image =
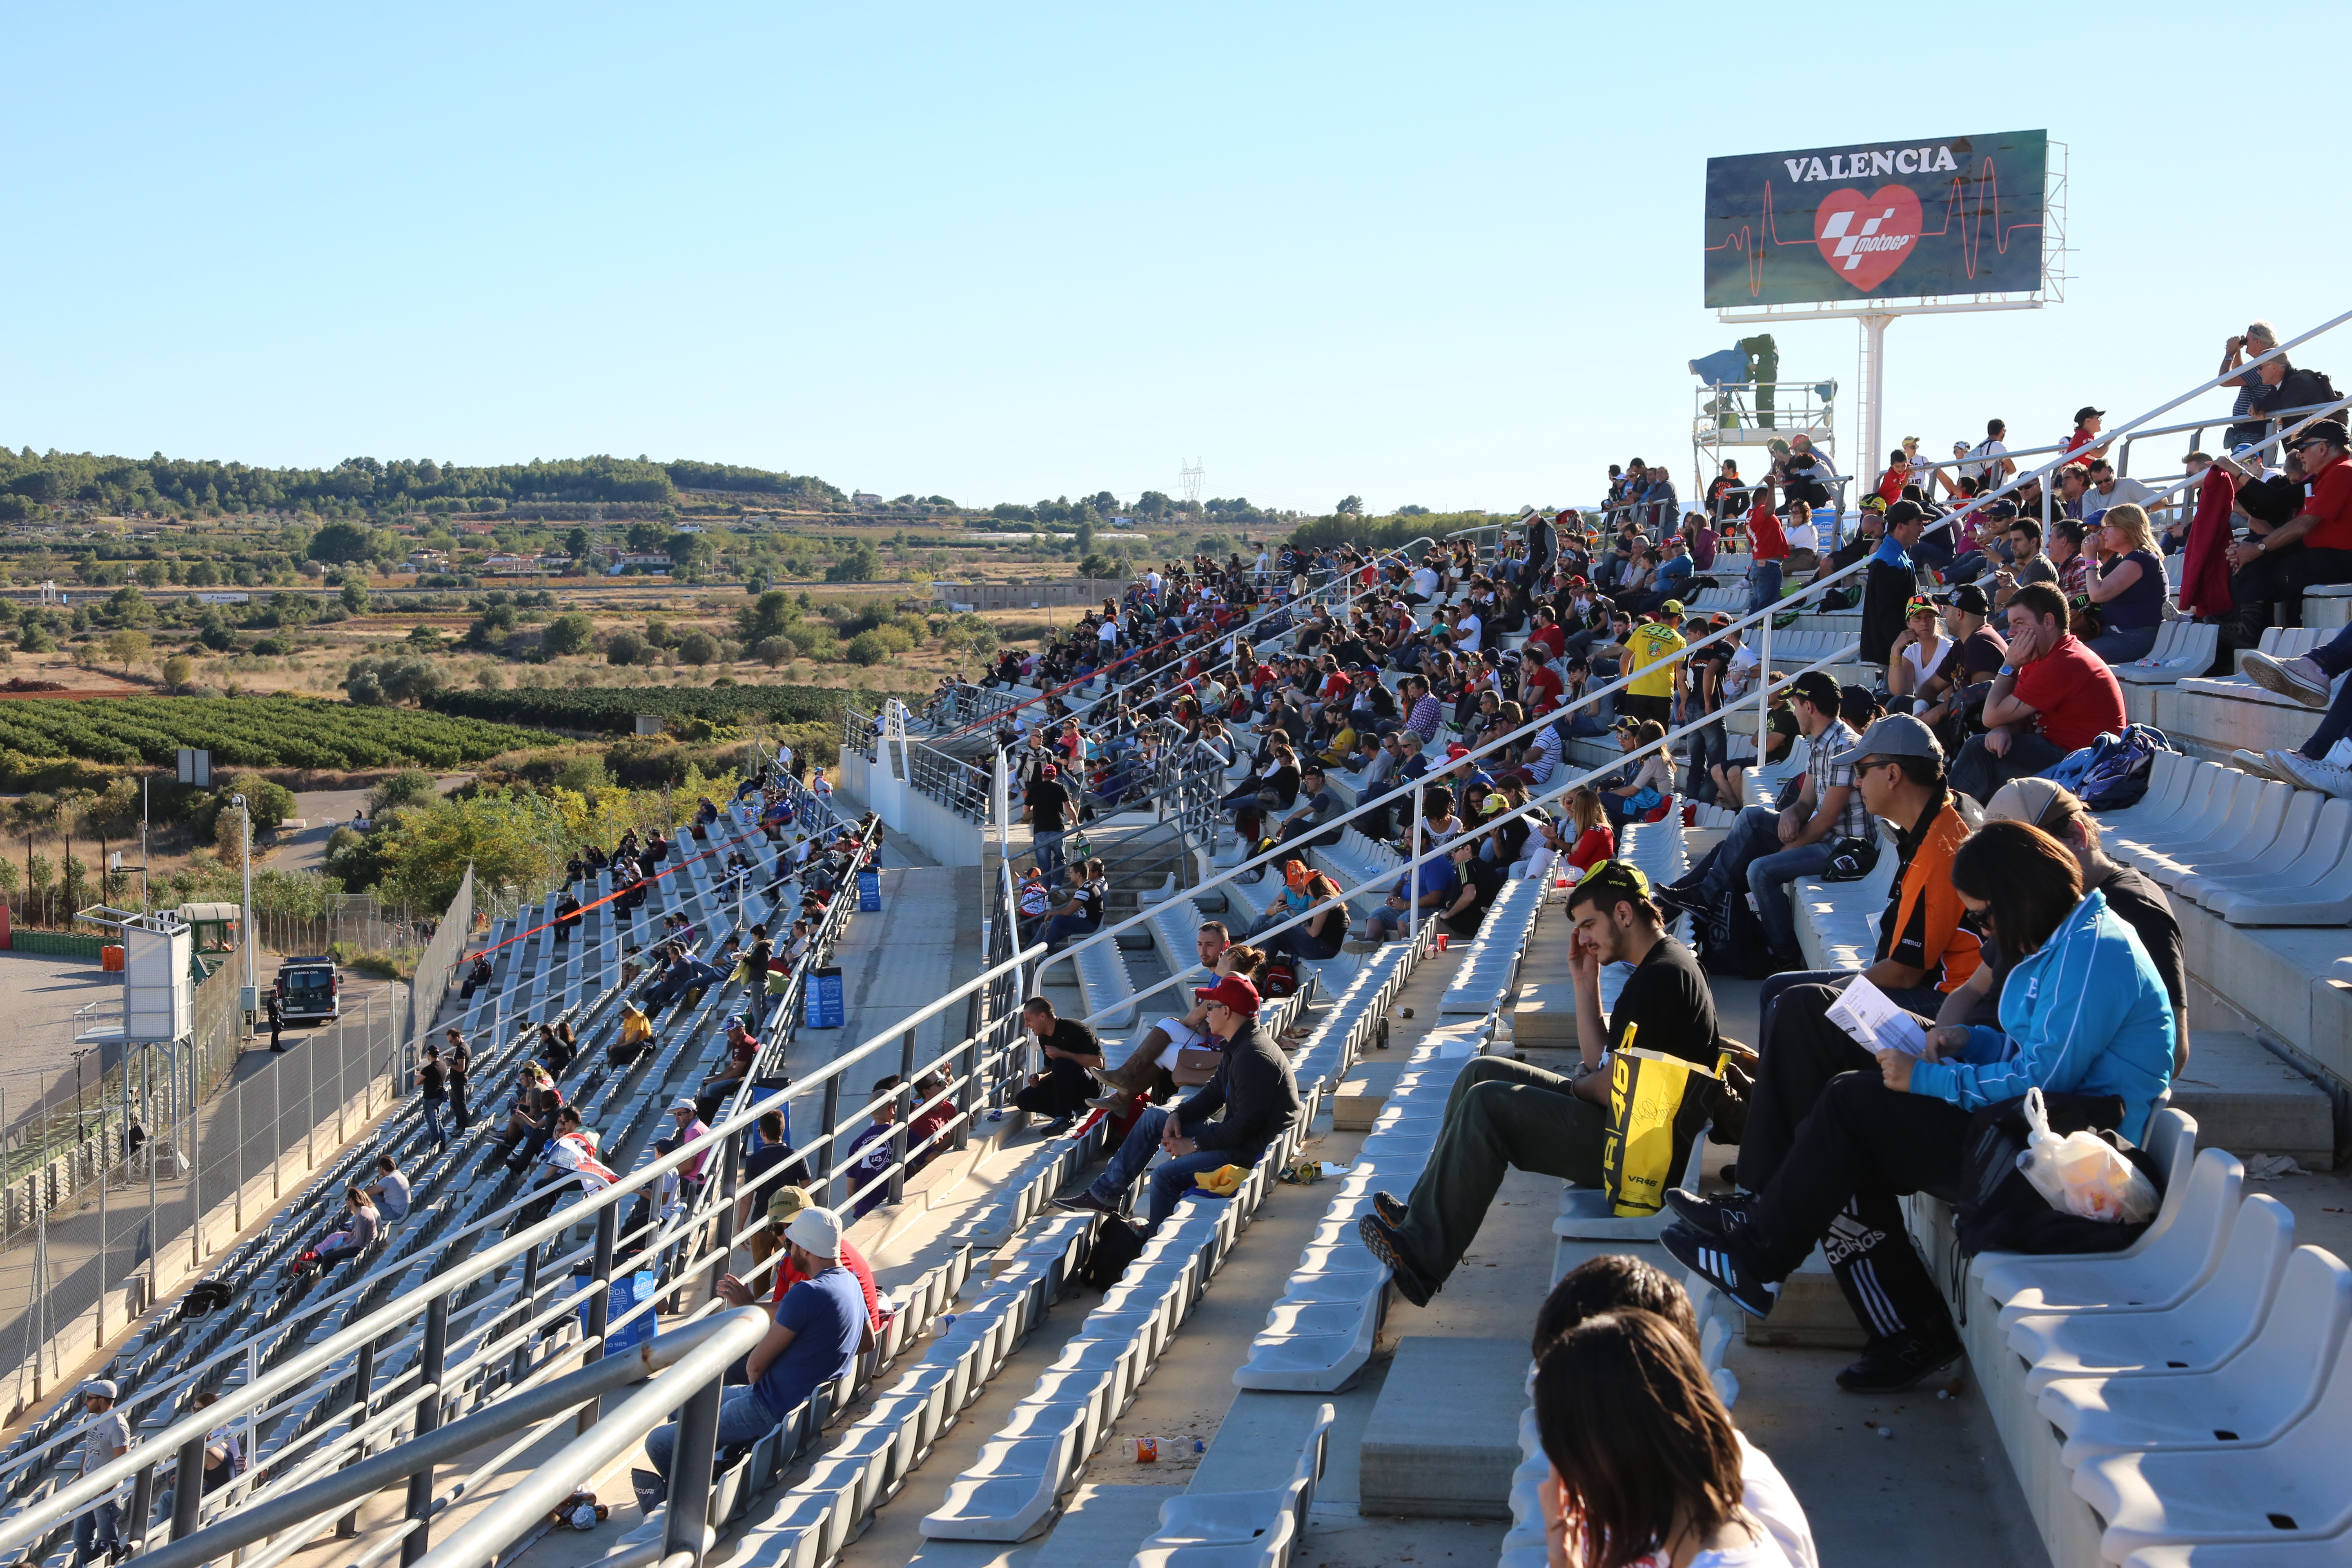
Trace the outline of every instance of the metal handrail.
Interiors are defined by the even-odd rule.
[[[767,1329],[766,1315],[755,1309],[741,1309],[668,1331],[638,1346],[634,1354],[610,1357],[275,1497],[237,1509],[192,1534],[142,1552],[139,1561],[154,1568],[199,1568],[242,1547],[340,1510],[415,1474],[462,1458],[489,1439],[566,1415],[588,1401],[662,1372],[669,1374],[602,1418],[598,1430],[620,1434],[624,1445],[640,1439],[696,1389],[717,1379],[730,1363],[756,1344]],[[460,1527],[427,1561],[435,1562],[478,1534],[504,1501]],[[562,1465],[576,1443],[533,1468],[535,1479]],[[542,1518],[577,1481],[530,1517]],[[646,1421],[640,1404],[660,1412]],[[519,1530],[500,1537],[499,1546],[513,1539]]]
[[[1409,792],[1415,795],[1415,853],[1392,871],[1383,871],[1340,892],[1337,901],[1343,902],[1388,885],[1392,879],[1417,891],[1420,867],[1452,851],[1461,837],[1421,849],[1419,797],[1423,780],[1376,797],[1378,803]],[[1483,820],[1473,829],[1465,829],[1465,837],[1475,837],[1506,823],[1540,818],[1545,805],[1622,767],[1622,758],[1571,774],[1565,782],[1549,783],[1529,795],[1527,805]],[[1834,651],[1775,679],[1768,668],[1759,689],[1767,701],[1773,691],[1785,689],[1802,675],[1843,662],[1858,648],[1858,642],[1849,641]],[[1316,919],[1322,906],[1314,905],[1248,937],[1253,945]],[[1717,710],[1669,731],[1656,744],[1664,745],[1725,719],[1727,710]],[[1154,985],[1155,990],[1181,984],[1202,967],[1194,963]],[[1088,1024],[1134,1005],[1131,999],[1097,1011],[1079,1020]],[[1413,914],[1417,935],[1419,910],[1416,900]],[[1204,883],[1194,891],[1205,890],[1210,884]]]
[[[177,1447],[267,1403],[278,1394],[307,1384],[343,1354],[404,1325],[425,1302],[421,1298],[444,1299],[517,1261],[594,1213],[614,1209],[674,1171],[725,1149],[723,1141],[751,1126],[768,1110],[782,1108],[792,1095],[836,1082],[855,1066],[950,1006],[1044,953],[1036,945],[982,973],[814,1071],[793,1087],[762,1095],[698,1138],[627,1174],[602,1191],[461,1258],[434,1279],[428,1289],[400,1296],[352,1319],[328,1339],[308,1345],[242,1386],[224,1391],[214,1405],[184,1416],[147,1440],[149,1447]],[[0,1552],[23,1546],[111,1492],[153,1460],[136,1450],[110,1461],[0,1522]],[[483,1236],[494,1219],[485,1219],[451,1237],[445,1244]],[[494,1218],[502,1218],[549,1195],[545,1191],[527,1194]],[[827,1150],[839,1134],[828,1131],[806,1147]],[[341,1300],[376,1282],[362,1280],[333,1299]],[[869,1111],[892,1099],[887,1094],[868,1103]]]

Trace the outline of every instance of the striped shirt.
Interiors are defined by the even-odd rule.
[[[1852,763],[1835,761],[1859,745],[1861,737],[1841,719],[1808,742],[1805,766],[1816,803],[1832,788],[1844,786],[1848,792],[1833,834],[1838,837],[1870,837],[1875,835],[1860,790],[1855,785],[1855,770]]]

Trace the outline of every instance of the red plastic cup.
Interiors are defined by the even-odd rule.
[[[1440,931],[1435,937],[1437,951],[1442,953],[1446,951],[1449,939],[1449,933]]]

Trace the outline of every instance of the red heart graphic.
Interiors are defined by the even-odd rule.
[[[1922,217],[1920,199],[1909,187],[1888,184],[1868,197],[1853,188],[1842,189],[1822,199],[1816,211],[1816,245],[1835,276],[1865,294],[1877,289],[1916,248]]]

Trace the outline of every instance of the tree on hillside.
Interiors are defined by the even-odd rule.
[[[344,564],[368,559],[373,543],[368,530],[356,524],[345,521],[329,522],[312,535],[306,551],[310,559],[335,564]]]
[[[1364,510],[1364,503],[1360,496],[1350,494],[1341,499],[1334,510],[1337,515],[1360,516]]]
[[[542,647],[550,657],[560,657],[585,652],[589,647],[593,634],[593,622],[587,614],[574,611],[558,616],[545,627],[542,636]]]
[[[146,632],[126,628],[114,632],[109,638],[106,645],[109,659],[122,665],[127,675],[134,665],[148,660],[152,647],[152,640]]]

